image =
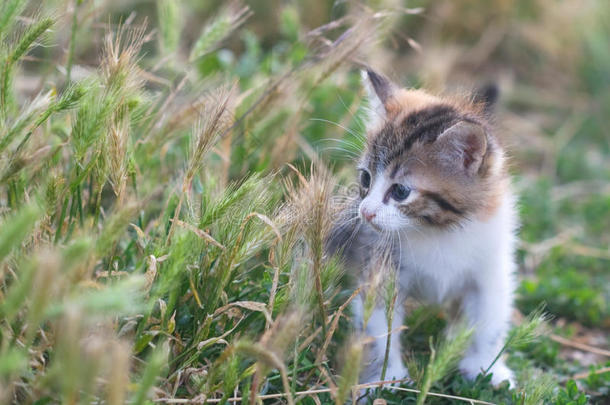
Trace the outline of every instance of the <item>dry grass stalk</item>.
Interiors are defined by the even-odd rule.
[[[325,337],[324,343],[317,353],[315,363],[318,364],[320,363],[325,355],[332,338],[337,327],[338,327],[338,323],[343,313],[347,307],[356,296],[360,294],[361,288],[359,288],[354,291],[346,301],[333,313],[332,317],[332,321]]]
[[[601,356],[610,357],[610,351],[603,349],[595,347],[582,343],[573,341],[565,338],[556,334],[552,334],[548,336],[552,340],[565,346],[571,347],[579,350],[592,353]]]
[[[189,59],[192,62],[204,56],[215,49],[218,45],[221,42],[246,21],[252,14],[248,6],[243,6],[240,1],[235,0],[228,3],[210,23],[204,27],[201,34],[192,49]]]
[[[213,238],[210,234],[198,228],[193,225],[183,221],[177,219],[176,223],[180,226],[189,230],[194,233],[200,238],[213,245],[225,251],[225,246],[220,243]]]
[[[126,395],[128,391],[131,351],[130,346],[125,342],[114,340],[109,342],[110,357],[108,365],[109,369],[108,374],[108,381],[106,385],[106,392],[107,400],[109,405],[120,405],[125,403]]]
[[[195,175],[203,166],[205,157],[212,147],[231,125],[233,118],[235,103],[236,84],[229,88],[221,88],[217,90],[216,94],[210,95],[211,100],[204,107],[200,114],[200,119],[193,130],[193,135],[191,138],[191,154],[181,188],[179,201],[174,213],[173,221],[170,227],[167,238],[166,243],[169,244],[174,231],[175,225],[178,220],[184,199],[190,188]]]
[[[200,112],[200,118],[194,129],[194,135],[191,139],[191,155],[188,165],[183,184],[182,191],[185,192],[190,188],[192,181],[196,173],[202,166],[207,153],[217,141],[232,124],[235,106],[236,84],[232,86],[218,89],[215,94],[211,95],[209,102],[205,104],[203,108]]]
[[[320,319],[323,327],[323,334],[326,335],[326,324],[327,320],[325,304],[325,296],[322,281],[322,273],[325,259],[324,245],[331,229],[335,206],[333,204],[332,195],[334,188],[333,177],[322,167],[311,167],[311,174],[307,181],[294,167],[289,165],[296,172],[299,179],[299,187],[291,182],[286,182],[288,198],[285,221],[290,226],[305,227],[303,233],[310,261]]]
[[[122,24],[114,35],[109,30],[104,37],[104,52],[101,65],[101,74],[106,88],[107,96],[115,99],[116,107],[110,117],[107,145],[108,150],[105,156],[109,172],[109,181],[117,198],[118,204],[122,204],[128,175],[128,154],[130,127],[131,123],[129,102],[131,98],[140,93],[145,82],[141,70],[138,65],[141,48],[149,39],[146,35],[146,24],[133,28]]]
[[[364,347],[364,342],[360,339],[354,339],[349,346],[345,355],[345,360],[342,369],[339,383],[334,398],[335,405],[341,405],[345,403],[351,390],[352,396],[353,396],[360,372]]]
[[[279,282],[280,271],[280,267],[277,265],[275,257],[275,249],[271,248],[269,254],[269,262],[273,271],[272,287],[271,287],[269,299],[267,306],[267,310],[272,315],[275,302],[275,299]],[[267,330],[271,327],[271,323],[268,321],[264,329]]]
[[[128,114],[126,106],[121,106],[111,121],[108,142],[109,151],[108,155],[109,165],[109,180],[113,190],[117,198],[118,204],[122,203],[128,175],[127,168],[127,149],[129,137],[129,125]]]
[[[104,53],[101,65],[101,73],[110,89],[122,89],[123,94],[131,94],[135,91],[139,90],[143,84],[140,73],[140,69],[138,65],[139,59],[139,54],[143,44],[150,39],[146,36],[146,24],[136,27],[129,27],[124,25],[120,25],[115,35],[108,31],[104,39]]]
[[[258,344],[254,344],[238,343],[235,347],[236,352],[244,352],[259,359],[253,379],[250,395],[250,399],[251,403],[256,403],[260,382],[269,371],[269,367],[276,368],[280,371],[282,382],[284,389],[287,394],[286,398],[289,404],[293,404],[294,400],[291,393],[288,379],[286,366],[282,360],[289,345],[293,344],[296,337],[299,334],[302,323],[301,321],[303,314],[294,312],[276,320],[271,328],[266,331]]]
[[[388,386],[392,384],[398,384],[408,382],[408,378],[405,379],[381,381],[355,385],[351,388],[356,391],[363,389],[388,385],[387,389],[407,392],[419,394],[421,390],[392,386]],[[202,400],[193,399],[158,398],[155,402],[170,404],[195,404],[218,403],[222,401],[221,399],[200,399]],[[474,404],[489,405],[496,405],[490,402],[469,398],[433,392],[429,392],[428,395],[443,398]],[[300,397],[317,395],[331,392],[331,388],[323,388],[295,392],[295,395]],[[291,394],[287,392],[274,394],[262,395],[256,397],[261,400],[284,398]],[[226,399],[227,402],[236,403],[244,401],[242,397],[233,397]]]
[[[570,377],[566,377],[564,380],[566,381],[570,379],[572,379],[576,380],[588,378],[591,374],[595,375],[607,373],[610,373],[610,367],[603,367],[601,368],[593,371],[589,371],[581,373],[576,374]]]

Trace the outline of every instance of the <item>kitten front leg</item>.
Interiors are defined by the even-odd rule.
[[[482,272],[477,274],[478,278],[473,289],[466,294],[463,303],[464,313],[470,325],[475,328],[471,344],[460,364],[460,369],[468,379],[474,379],[477,375],[486,371],[492,364],[503,347],[510,324],[510,318],[512,310],[512,294],[513,290],[512,275],[509,270],[512,266],[507,266],[503,272],[494,272],[503,267],[491,268],[489,272]],[[493,373],[492,384],[496,386],[507,379],[510,384],[514,386],[514,379],[512,371],[507,367],[502,358],[499,358],[488,371]]]
[[[365,336],[374,340],[367,347],[367,353],[364,362],[364,366],[360,376],[360,381],[364,383],[380,381],[385,357],[387,341],[388,325],[384,306],[378,306],[373,310],[364,330]],[[408,371],[403,364],[400,347],[400,333],[398,330],[402,325],[404,318],[404,314],[402,301],[397,300],[395,305],[391,328],[394,332],[391,336],[387,367],[384,380],[408,378]],[[364,309],[362,297],[360,295],[354,299],[353,308],[356,325],[362,332],[364,323]]]

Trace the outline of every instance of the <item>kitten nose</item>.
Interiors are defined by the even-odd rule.
[[[374,213],[368,212],[366,209],[362,208],[361,211],[362,216],[369,222],[377,215]]]

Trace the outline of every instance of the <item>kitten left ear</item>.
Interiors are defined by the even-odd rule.
[[[496,104],[498,100],[500,91],[498,86],[494,83],[489,83],[484,86],[478,89],[474,94],[473,98],[474,102],[483,106],[483,110],[488,114],[492,113]]]
[[[473,175],[477,173],[482,163],[487,150],[487,140],[484,128],[478,124],[464,121],[460,121],[442,133],[437,140],[443,147],[443,153],[448,153],[451,159],[459,163],[462,169],[466,171],[468,175]]]
[[[362,82],[367,92],[369,104],[371,111],[367,124],[367,128],[373,128],[378,126],[378,124],[386,119],[388,114],[388,110],[387,105],[397,88],[391,81],[384,76],[371,70],[364,70],[361,72]]]

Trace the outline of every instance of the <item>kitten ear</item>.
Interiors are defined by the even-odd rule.
[[[480,88],[474,93],[473,100],[475,103],[482,104],[484,112],[490,114],[493,112],[494,108],[497,103],[499,97],[500,91],[498,85],[494,83],[488,83]]]
[[[368,129],[378,127],[379,124],[387,118],[388,109],[387,108],[387,104],[397,88],[389,79],[371,70],[361,71],[362,82],[367,92],[370,111],[367,124]]]
[[[466,171],[467,174],[472,175],[477,173],[482,163],[487,150],[487,140],[484,128],[478,124],[464,121],[460,121],[442,133],[437,140],[442,147],[441,153],[450,159],[453,164],[458,163],[461,169]]]

